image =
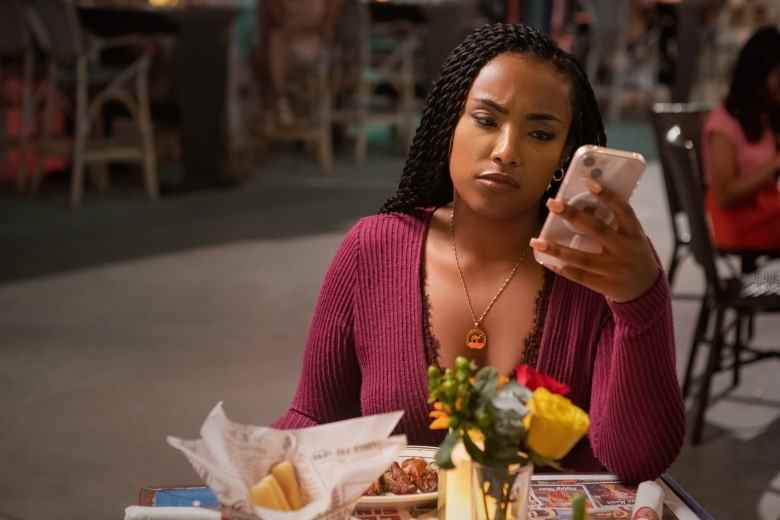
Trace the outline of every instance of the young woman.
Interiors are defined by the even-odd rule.
[[[725,101],[711,112],[705,122],[702,141],[704,170],[709,184],[706,205],[711,219],[714,243],[721,248],[754,249],[780,253],[780,189],[777,182],[780,174],[780,154],[777,149],[780,131],[780,33],[775,27],[766,27],[759,30],[746,42],[738,57],[729,91]]]
[[[617,214],[618,229],[611,229],[590,215],[553,201],[572,153],[582,144],[605,144],[605,133],[593,92],[580,66],[545,36],[525,26],[498,24],[477,29],[450,54],[429,96],[398,189],[376,216],[361,219],[345,238],[325,278],[309,334],[299,388],[286,415],[276,422],[277,427],[294,428],[401,409],[406,411],[397,429],[407,435],[410,444],[440,444],[442,432],[429,430],[426,369],[432,362],[448,368],[460,354],[509,374],[518,363],[527,363],[571,386],[571,400],[591,413],[591,434],[564,462],[569,467],[582,470],[610,469],[630,482],[656,477],[671,464],[680,448],[684,433],[683,408],[677,382],[669,290],[651,246],[630,206],[595,183],[591,190]],[[548,207],[603,244],[602,254],[586,254],[536,239]],[[534,261],[531,246],[566,260],[567,268],[551,273]]]

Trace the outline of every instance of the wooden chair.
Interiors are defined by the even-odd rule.
[[[289,92],[294,115],[294,122],[289,125],[281,124],[275,119],[271,106],[261,110],[261,119],[258,123],[258,131],[262,140],[273,141],[301,142],[315,149],[316,156],[322,174],[328,176],[334,173],[333,149],[331,132],[333,123],[332,114],[332,97],[329,73],[330,55],[324,50],[315,62],[299,68],[297,74],[294,68],[289,75],[300,80]],[[272,99],[267,89],[260,89],[266,99]]]
[[[21,76],[22,92],[21,116],[19,128],[9,128],[6,124],[8,120],[10,106],[6,106],[3,99],[4,93],[0,93],[0,115],[3,119],[0,125],[2,141],[0,145],[0,159],[10,158],[13,152],[18,158],[18,169],[15,173],[16,190],[21,192],[25,190],[27,179],[31,136],[35,129],[34,118],[34,96],[35,55],[33,41],[27,24],[25,11],[21,0],[3,0],[0,4],[0,60],[6,64],[21,58],[22,66]],[[0,62],[0,87],[4,87],[5,71],[10,69]]]
[[[682,209],[688,218],[690,233],[689,247],[692,255],[704,272],[706,285],[702,300],[683,382],[683,395],[687,397],[692,380],[692,373],[699,347],[703,344],[709,344],[706,368],[701,380],[696,399],[692,437],[692,444],[701,443],[704,418],[709,402],[712,378],[717,372],[728,369],[732,370],[732,387],[739,384],[741,367],[747,364],[771,358],[780,358],[780,350],[757,350],[750,345],[751,336],[743,334],[744,326],[748,318],[761,313],[780,313],[780,276],[762,271],[752,274],[734,273],[724,276],[718,268],[717,260],[723,256],[712,244],[704,204],[704,194],[698,169],[698,160],[693,142],[685,137],[680,127],[676,125],[665,136],[667,145],[668,163],[672,170],[672,176]],[[731,345],[733,360],[730,365],[724,366],[723,356],[727,335],[733,330]],[[707,337],[711,313],[715,315],[711,336]],[[735,317],[732,323],[726,323],[727,313],[732,313]]]
[[[257,52],[255,65],[258,96],[261,105],[256,126],[257,136],[261,144],[278,141],[303,143],[306,147],[315,150],[322,175],[332,175],[334,170],[332,135],[333,115],[333,89],[334,47],[321,48],[314,59],[301,59],[296,57],[294,52],[290,52],[288,73],[287,94],[292,112],[292,122],[285,123],[278,118],[275,105],[276,97],[270,77],[270,59],[267,54],[268,42],[260,42]],[[258,9],[258,18],[257,25],[262,28],[260,32],[268,37],[272,17],[269,11],[271,5],[266,5],[266,9]]]
[[[71,206],[79,206],[83,196],[85,169],[89,164],[104,169],[109,162],[139,163],[142,167],[146,192],[151,199],[156,199],[159,194],[154,136],[150,107],[148,74],[151,58],[149,48],[142,38],[131,36],[100,40],[83,32],[74,3],[64,0],[27,0],[30,7],[30,20],[38,41],[49,61],[48,74],[50,87],[46,97],[47,114],[39,146],[42,154],[69,152],[72,162],[71,187],[69,199]],[[73,138],[61,142],[50,138],[49,117],[55,91],[58,87],[73,91],[75,98],[73,116],[75,127]],[[106,105],[111,102],[121,104],[135,125],[134,135],[121,135],[113,137],[106,132],[103,116]],[[104,51],[123,49],[134,55],[130,63],[119,66],[107,66],[100,59]],[[33,191],[37,190],[41,180],[40,171],[35,171],[32,180]],[[108,175],[97,175],[99,188],[105,189],[108,185]]]
[[[415,70],[415,55],[420,46],[421,36],[414,23],[403,21],[372,22],[369,7],[364,0],[354,2],[357,14],[358,56],[359,75],[356,95],[336,112],[333,119],[355,129],[355,160],[360,164],[364,162],[367,154],[367,138],[370,125],[390,125],[398,131],[401,148],[404,154],[408,151],[415,132],[417,107],[415,92],[416,75]],[[377,95],[377,87],[382,84],[390,85],[397,94],[397,102],[389,103],[386,96]]]

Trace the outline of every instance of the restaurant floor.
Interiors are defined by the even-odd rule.
[[[64,188],[51,181],[49,190],[33,202],[5,193],[0,200],[0,490],[0,520],[118,519],[143,485],[196,483],[198,478],[183,456],[165,443],[166,434],[197,438],[201,422],[216,403],[222,401],[231,419],[265,425],[284,411],[294,391],[306,329],[323,273],[343,234],[358,217],[374,212],[395,184],[402,165],[402,158],[377,144],[367,167],[358,168],[342,153],[335,178],[321,178],[313,162],[291,149],[270,159],[237,190],[198,193],[151,203],[144,200],[140,187],[120,185],[105,195],[88,192],[83,207],[75,212],[63,209]],[[776,361],[745,368],[741,387],[719,398],[708,413],[704,444],[695,448],[686,445],[670,471],[716,518],[777,520],[780,515],[780,394]],[[633,201],[639,216],[663,259],[671,247],[665,202],[658,165],[653,161]],[[681,298],[674,301],[679,371],[683,369],[698,305],[695,300]],[[610,129],[611,145],[641,150],[654,160],[651,134],[645,126],[624,124]],[[675,293],[698,294],[703,284],[700,272],[690,259],[683,265]],[[770,344],[780,336],[780,319],[758,321],[758,343]],[[729,383],[726,375],[716,381],[720,389]]]

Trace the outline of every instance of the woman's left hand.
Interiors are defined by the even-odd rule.
[[[531,247],[561,260],[565,267],[552,269],[558,274],[602,294],[608,299],[618,302],[626,302],[637,298],[646,292],[655,282],[659,274],[659,267],[650,244],[632,207],[598,182],[588,180],[588,187],[591,193],[614,213],[613,222],[609,225],[591,213],[571,206],[555,199],[549,199],[547,205],[550,211],[557,214],[568,222],[583,235],[588,236],[602,245],[602,253],[585,252],[541,239],[531,239]]]

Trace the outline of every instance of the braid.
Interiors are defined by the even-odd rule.
[[[463,110],[471,86],[482,68],[500,53],[513,52],[530,55],[552,64],[569,79],[572,85],[573,120],[567,139],[567,163],[574,150],[584,144],[606,145],[606,137],[600,112],[592,89],[582,68],[571,55],[561,50],[547,36],[525,25],[499,23],[480,27],[474,31],[452,51],[443,64],[440,75],[427,96],[420,123],[413,140],[396,193],[388,199],[380,209],[380,213],[398,212],[416,215],[422,208],[445,205],[453,200],[453,187],[449,172],[450,149],[454,130]],[[546,195],[553,196],[560,183],[554,183]]]

